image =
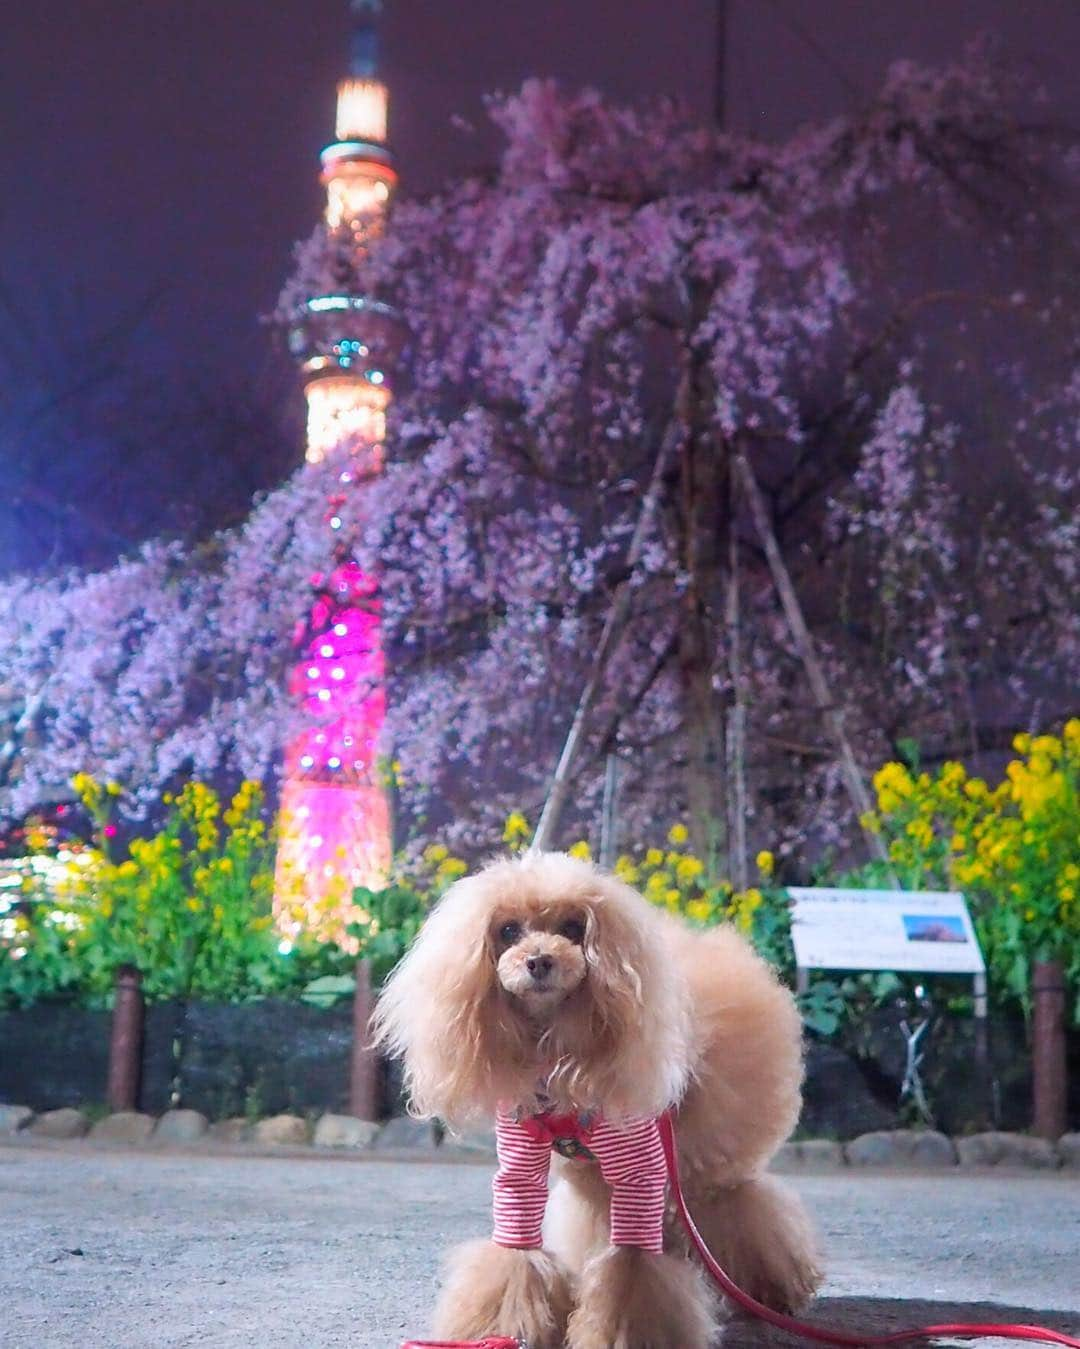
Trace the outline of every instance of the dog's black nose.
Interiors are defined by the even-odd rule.
[[[533,978],[539,981],[546,977],[550,971],[554,962],[552,957],[548,955],[528,956],[525,961],[526,967]]]

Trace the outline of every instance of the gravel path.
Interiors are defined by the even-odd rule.
[[[406,1335],[425,1332],[440,1252],[451,1242],[486,1230],[489,1167],[470,1164],[341,1158],[114,1150],[84,1143],[52,1145],[19,1141],[0,1146],[0,1345],[7,1349],[167,1349],[199,1345],[222,1349],[394,1349]],[[1038,1320],[1075,1333],[1080,1329],[1080,1177],[981,1174],[908,1176],[842,1172],[795,1179],[825,1233],[830,1278],[815,1315],[862,1329],[892,1328],[920,1320],[981,1319]],[[790,1342],[742,1323],[729,1328],[726,1345],[756,1347]]]

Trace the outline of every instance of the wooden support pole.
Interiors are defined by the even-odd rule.
[[[136,1110],[140,1083],[144,1027],[144,1000],[141,988],[141,973],[131,966],[122,966],[117,972],[115,986],[115,999],[111,1025],[106,1102],[112,1112]]]
[[[735,465],[765,551],[772,576],[797,652],[806,674],[811,693],[834,743],[846,788],[860,822],[863,816],[871,812],[873,805],[844,726],[842,714],[832,698],[789,572],[784,562],[763,495],[744,452],[739,449],[735,455]],[[863,827],[870,850],[881,861],[889,863],[888,854],[881,837]]]
[[[353,1038],[350,1071],[349,1113],[358,1119],[372,1121],[379,1119],[379,1057],[370,1042],[370,1020],[374,1005],[369,961],[361,959],[356,965],[353,1025]]]
[[[618,785],[618,758],[614,752],[609,752],[606,759],[604,788],[602,801],[601,830],[599,854],[599,861],[602,867],[610,868],[614,865],[616,854],[616,800]]]
[[[1034,961],[1032,973],[1033,1008],[1033,1132],[1040,1137],[1054,1142],[1065,1133],[1067,1120],[1067,1064],[1065,1027],[1066,993],[1063,963],[1059,961]]]

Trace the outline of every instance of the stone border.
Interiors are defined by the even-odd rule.
[[[1080,1172],[1080,1133],[1066,1133],[1056,1143],[1024,1134],[991,1131],[953,1139],[934,1130],[897,1130],[869,1132],[843,1143],[820,1140],[795,1141],[784,1146],[776,1156],[776,1169],[787,1171],[829,1170],[840,1167],[921,1170],[955,1168],[963,1170],[987,1169]]]
[[[446,1133],[436,1124],[400,1116],[380,1124],[327,1112],[314,1122],[299,1115],[282,1114],[254,1121],[239,1117],[212,1123],[196,1110],[174,1109],[157,1118],[138,1112],[116,1112],[93,1121],[85,1110],[66,1108],[35,1114],[29,1107],[0,1104],[0,1139],[19,1137],[58,1140],[83,1139],[96,1144],[133,1146],[215,1144],[256,1150],[301,1149],[319,1153],[365,1153],[487,1161],[495,1157],[494,1131],[484,1130],[458,1135]],[[989,1132],[953,1139],[930,1129],[869,1132],[845,1143],[822,1139],[790,1141],[776,1154],[774,1169],[788,1173],[870,1168],[921,1170],[951,1168],[970,1170],[990,1168],[1080,1174],[1080,1132],[1065,1134],[1056,1144],[1024,1134]]]

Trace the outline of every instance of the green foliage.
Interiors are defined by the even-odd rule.
[[[819,979],[812,982],[806,991],[798,995],[797,1000],[800,1012],[807,1027],[819,1035],[827,1037],[835,1033],[846,1018],[848,1007],[841,985],[832,979]]]
[[[348,933],[360,943],[360,954],[371,962],[372,980],[377,985],[381,983],[401,958],[419,930],[431,899],[409,884],[397,883],[378,891],[358,888],[353,899],[368,915],[366,919],[349,925]]]
[[[322,1008],[333,1006],[339,1000],[352,997],[356,990],[356,975],[339,975],[327,974],[319,977],[306,984],[300,995],[301,1000]]]

